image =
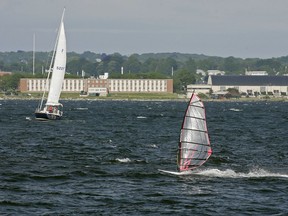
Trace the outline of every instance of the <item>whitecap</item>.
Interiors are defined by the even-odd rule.
[[[88,110],[88,108],[82,107],[84,108],[80,107],[75,109],[78,110]]]
[[[234,171],[234,170],[229,169],[225,170],[213,169],[208,169],[200,171],[194,174],[200,175],[212,177],[234,178],[256,178],[271,177],[275,177],[288,178],[288,176],[287,174],[275,173],[267,171],[263,169],[256,169],[252,170],[247,173],[239,172],[239,173]]]
[[[248,174],[243,174],[245,178],[246,177],[252,178],[263,177],[279,177],[288,178],[288,174],[276,173],[267,171],[263,169],[253,169],[255,170],[251,170]]]
[[[148,117],[142,116],[137,116],[137,119],[146,119]]]
[[[123,163],[127,163],[132,161],[128,158],[124,158],[120,159],[121,158],[116,158],[116,161]]]
[[[151,144],[150,147],[154,148],[158,148],[158,146],[154,144]]]
[[[232,108],[228,109],[231,111],[238,112],[243,111],[240,109]]]
[[[226,178],[231,177],[229,178],[237,177],[237,176],[236,172],[230,169],[229,169],[222,171],[218,169],[207,169],[205,170],[199,171],[196,173],[195,174],[206,176],[213,177],[228,177]]]

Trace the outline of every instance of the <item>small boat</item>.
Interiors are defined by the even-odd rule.
[[[43,108],[43,104],[44,100],[46,91],[43,92],[42,98],[35,112],[35,118],[41,120],[46,120],[48,119],[53,120],[57,120],[62,118],[63,112],[62,110],[63,106],[59,101],[60,96],[63,82],[65,74],[66,64],[66,39],[63,20],[64,18],[65,8],[63,12],[56,42],[52,57],[46,82],[46,86],[50,86],[49,89],[47,100]],[[49,88],[45,88],[45,90],[47,89]],[[50,78],[51,75],[51,80]]]
[[[196,169],[205,163],[212,154],[212,149],[210,143],[207,127],[206,120],[206,115],[204,105],[198,96],[194,92],[191,97],[184,116],[180,133],[180,140],[178,145],[177,158],[177,168],[178,172],[174,172],[163,170],[158,170],[166,173],[179,175],[180,174],[189,173],[193,173],[192,170]]]

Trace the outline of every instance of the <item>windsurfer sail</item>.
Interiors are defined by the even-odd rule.
[[[200,166],[205,163],[212,153],[206,122],[206,117],[204,105],[198,96],[194,92],[191,97],[185,113],[181,129],[179,145],[177,156],[177,168],[179,172],[192,170]]]

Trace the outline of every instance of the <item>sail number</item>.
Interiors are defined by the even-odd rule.
[[[65,67],[63,67],[57,66],[57,68],[56,66],[57,70],[65,70]]]

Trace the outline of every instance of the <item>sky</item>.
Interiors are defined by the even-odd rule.
[[[33,51],[33,37],[35,33],[35,51],[49,51],[53,49],[63,9],[66,8],[64,21],[66,32],[68,52],[82,53],[86,51],[109,54],[118,53],[125,55],[149,53],[176,52],[194,54],[202,54],[210,56],[250,58],[266,58],[288,56],[288,0],[282,0],[145,0],[0,0],[0,52],[21,50],[26,51]]]

